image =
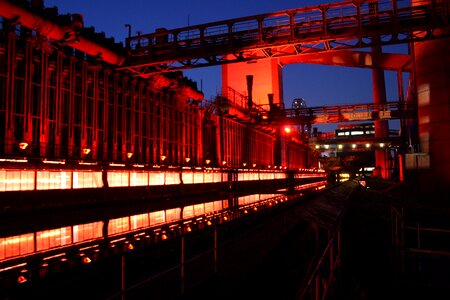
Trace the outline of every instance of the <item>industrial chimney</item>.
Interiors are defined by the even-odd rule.
[[[253,102],[252,101],[252,91],[253,79],[253,75],[247,75],[246,78],[247,82],[248,100],[248,108],[251,109],[252,107]]]

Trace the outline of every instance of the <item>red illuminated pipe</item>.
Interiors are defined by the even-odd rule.
[[[17,19],[18,22],[25,27],[35,30],[44,35],[54,40],[63,40],[67,35],[74,31],[74,26],[61,26],[30,11],[14,4],[6,0],[0,0],[0,15],[8,19]],[[71,43],[70,46],[89,55],[96,56],[100,56],[102,60],[110,64],[119,66],[123,64],[126,58],[81,36],[78,36],[76,40]]]

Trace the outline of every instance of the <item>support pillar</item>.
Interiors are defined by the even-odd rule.
[[[450,38],[443,38],[430,41],[420,42],[414,43],[415,78],[417,90],[418,120],[418,125],[420,149],[421,155],[418,155],[415,160],[417,162],[414,167],[418,170],[420,189],[424,192],[430,192],[449,191],[450,187],[450,174],[449,170],[450,166],[450,130]],[[412,171],[411,168],[407,171]]]
[[[375,67],[372,71],[373,96],[374,104],[377,105],[381,105],[386,104],[386,93],[384,71],[383,69]],[[388,166],[388,162],[386,152],[384,148],[380,148],[375,146],[375,167],[379,172],[379,176],[384,179],[389,179],[390,177]],[[388,137],[389,133],[388,120],[374,120],[375,130],[375,138],[381,138]],[[374,66],[379,65],[379,59],[381,55],[382,51],[380,46],[373,46],[372,50],[374,62]]]

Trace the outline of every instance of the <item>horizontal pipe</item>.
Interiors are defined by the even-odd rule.
[[[69,35],[73,34],[75,29],[75,25],[69,26],[61,26],[30,11],[6,0],[0,0],[0,15],[7,19],[14,19],[23,26],[36,31],[43,35],[47,36],[51,39],[58,41],[64,40]],[[118,66],[122,65],[125,61],[125,57],[110,50],[92,41],[87,39],[79,35],[72,42],[71,40],[69,46],[92,56],[99,56],[104,61],[110,64]]]

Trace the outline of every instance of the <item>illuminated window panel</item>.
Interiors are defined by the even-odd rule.
[[[222,173],[216,172],[218,173],[214,173],[214,182],[222,182],[223,180],[223,178]]]
[[[197,204],[193,206],[194,216],[197,216],[205,214],[205,212],[204,203],[200,203],[202,204]]]
[[[165,177],[165,184],[169,184],[167,185],[174,184],[180,184],[180,180],[179,173],[177,172],[166,172]]]
[[[209,203],[205,203],[204,206],[204,213],[206,214],[215,212],[214,211],[214,202],[207,202]]]
[[[149,217],[150,225],[151,226],[162,224],[166,222],[165,213],[165,212],[163,209],[162,211],[158,211],[149,213]]]
[[[174,209],[170,209],[166,210],[166,222],[168,223],[176,221],[179,221],[180,219],[181,208],[172,208]]]
[[[108,172],[108,177],[107,175],[108,181],[108,183],[110,187],[120,187],[129,186],[129,172],[116,172],[112,171],[114,172]]]
[[[13,257],[23,255],[29,254],[34,252],[34,234],[32,233],[25,234],[9,237],[4,238],[0,238],[0,260],[2,260]]]
[[[147,213],[144,214],[134,215],[130,217],[131,226],[131,230],[133,230],[149,226],[149,217]]]
[[[248,196],[242,196],[244,197],[239,197],[238,200],[239,205],[244,205],[248,203]]]
[[[150,176],[149,181],[149,185],[164,185],[165,181],[164,179],[165,175],[163,172],[150,172],[149,175]]]
[[[148,184],[149,178],[149,174],[146,172],[131,172],[130,175],[130,186],[147,186]]]
[[[90,240],[97,239],[102,237],[102,232],[103,222],[99,221],[97,222],[89,223],[77,225],[73,226],[73,242],[76,243]]]
[[[62,189],[70,189],[72,185],[71,182],[71,173],[63,171],[37,171],[36,178],[37,182],[36,187],[37,190]]]
[[[227,201],[224,201],[220,200],[218,201],[214,201],[214,211],[219,211],[223,209],[227,208]]]
[[[42,231],[36,232],[36,250],[39,251],[45,250],[70,244],[72,243],[72,235],[71,226],[61,228]]]
[[[102,177],[102,176],[101,172],[87,171],[73,171],[73,180],[72,184],[74,189],[83,188],[99,188],[103,186]]]
[[[183,209],[183,219],[186,219],[194,217],[194,209],[193,205],[189,205],[191,206],[185,206]]]
[[[238,201],[239,205],[245,205],[250,204],[259,200],[255,199],[255,195],[248,195],[246,196],[238,197]]]
[[[238,174],[238,181],[242,181],[245,180],[244,174],[246,174],[242,172]]]
[[[354,130],[356,131],[352,131],[351,134],[352,135],[363,135],[364,133],[364,131]]]
[[[204,183],[204,179],[203,172],[195,172],[194,175],[194,183]]]
[[[208,173],[204,173],[204,183],[213,183],[214,181],[214,173],[212,173],[206,172]]]
[[[229,206],[229,204],[227,200],[223,200],[225,201],[220,201],[222,205],[222,209],[227,209]]]
[[[193,173],[192,171],[188,171],[184,172],[183,170],[182,176],[184,185],[185,184],[190,184],[194,183]]]
[[[35,178],[35,171],[17,170],[0,170],[0,191],[7,191],[30,190],[34,190]]]
[[[130,230],[129,217],[123,217],[121,218],[111,219],[108,224],[108,235],[112,235],[122,233]]]

